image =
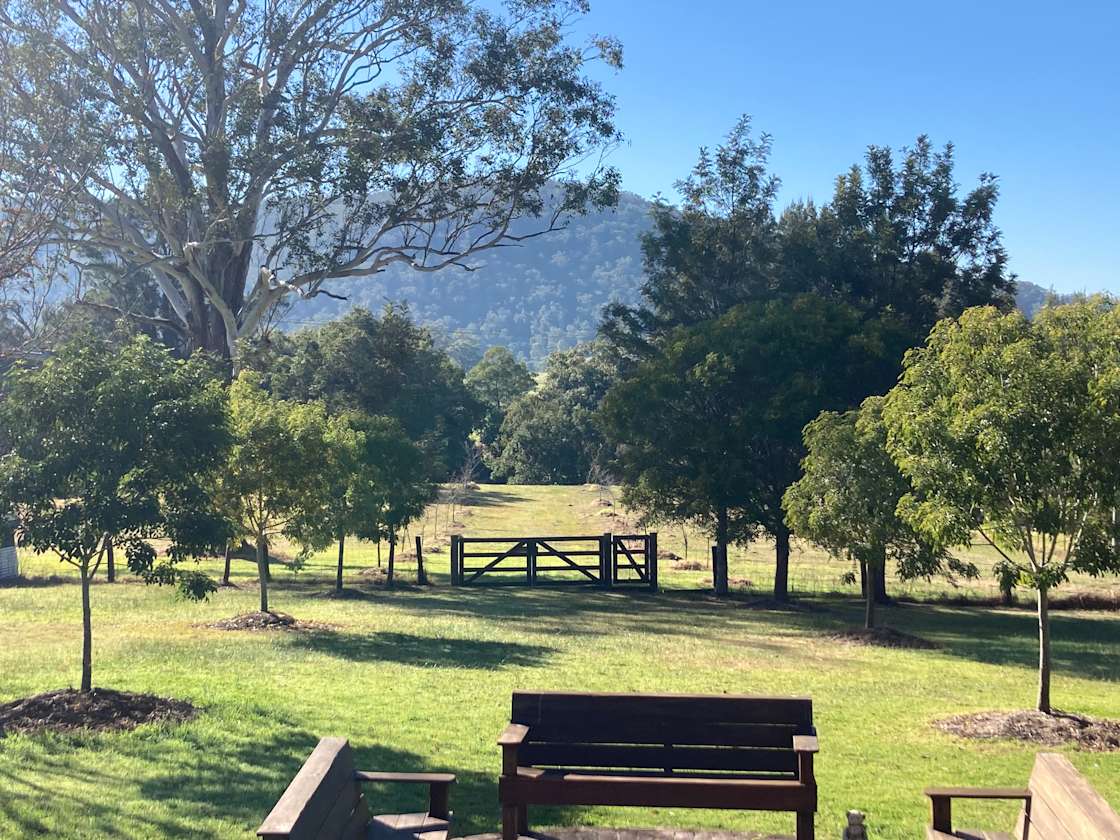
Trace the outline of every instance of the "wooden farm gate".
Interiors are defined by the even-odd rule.
[[[496,583],[528,585],[579,583],[607,588],[618,586],[641,586],[657,590],[657,533],[644,534],[538,537],[475,537],[453,536],[451,546],[451,576],[453,585]]]

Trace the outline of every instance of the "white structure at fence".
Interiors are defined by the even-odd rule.
[[[0,548],[0,579],[17,576],[19,572],[17,553],[15,546],[6,545]]]

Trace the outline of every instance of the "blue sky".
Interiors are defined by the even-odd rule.
[[[938,2],[736,2],[732,0],[592,0],[592,10],[579,29],[619,37],[624,47],[625,69],[598,74],[617,97],[625,144],[612,155],[627,189],[645,196],[672,192],[672,183],[691,167],[701,144],[717,144],[741,113],[752,114],[756,129],[774,135],[773,169],[783,180],[781,204],[802,196],[827,201],[835,176],[859,159],[868,143],[903,146],[924,132],[938,145],[951,140],[956,146],[958,180],[967,187],[985,170],[1000,176],[1001,192],[997,220],[1004,232],[1013,270],[1023,279],[1064,291],[1105,289],[1120,293],[1120,264],[1117,257],[1120,216],[1120,2],[1045,3],[942,0]]]

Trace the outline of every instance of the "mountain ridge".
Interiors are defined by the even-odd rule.
[[[432,329],[434,336],[467,368],[490,346],[503,345],[537,369],[548,355],[594,337],[603,307],[612,302],[636,303],[643,276],[640,235],[651,227],[649,211],[653,203],[633,193],[623,192],[617,206],[572,217],[563,229],[531,239],[519,245],[489,250],[479,255],[476,268],[470,271],[454,267],[433,273],[416,272],[398,263],[376,276],[334,283],[329,290],[348,299],[340,300],[325,296],[298,302],[280,322],[281,329],[290,330],[336,318],[357,305],[378,312],[386,302],[406,303],[416,321]],[[1071,298],[1022,279],[1017,282],[1016,303],[1030,317],[1050,298]],[[515,227],[514,234],[532,231],[532,220]]]

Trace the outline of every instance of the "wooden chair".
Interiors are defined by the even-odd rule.
[[[661,806],[785,811],[796,812],[797,840],[812,840],[817,797],[812,758],[819,748],[812,724],[812,704],[809,698],[514,692],[511,720],[498,742],[503,752],[503,770],[499,783],[503,840],[513,840],[528,831],[528,805],[586,805]]]
[[[446,840],[450,829],[449,791],[455,775],[443,773],[405,773],[356,771],[348,740],[340,738],[322,738],[257,831],[258,837],[280,840]],[[429,807],[426,813],[373,815],[361,787],[364,782],[425,784],[429,786]]]
[[[1120,837],[1120,818],[1063,755],[1052,753],[1038,753],[1027,788],[931,788],[924,791],[931,801],[932,823],[927,829],[927,840],[1074,840],[1113,840]],[[1022,800],[1023,804],[1014,834],[976,829],[953,829],[951,806],[953,799],[1009,799]]]

